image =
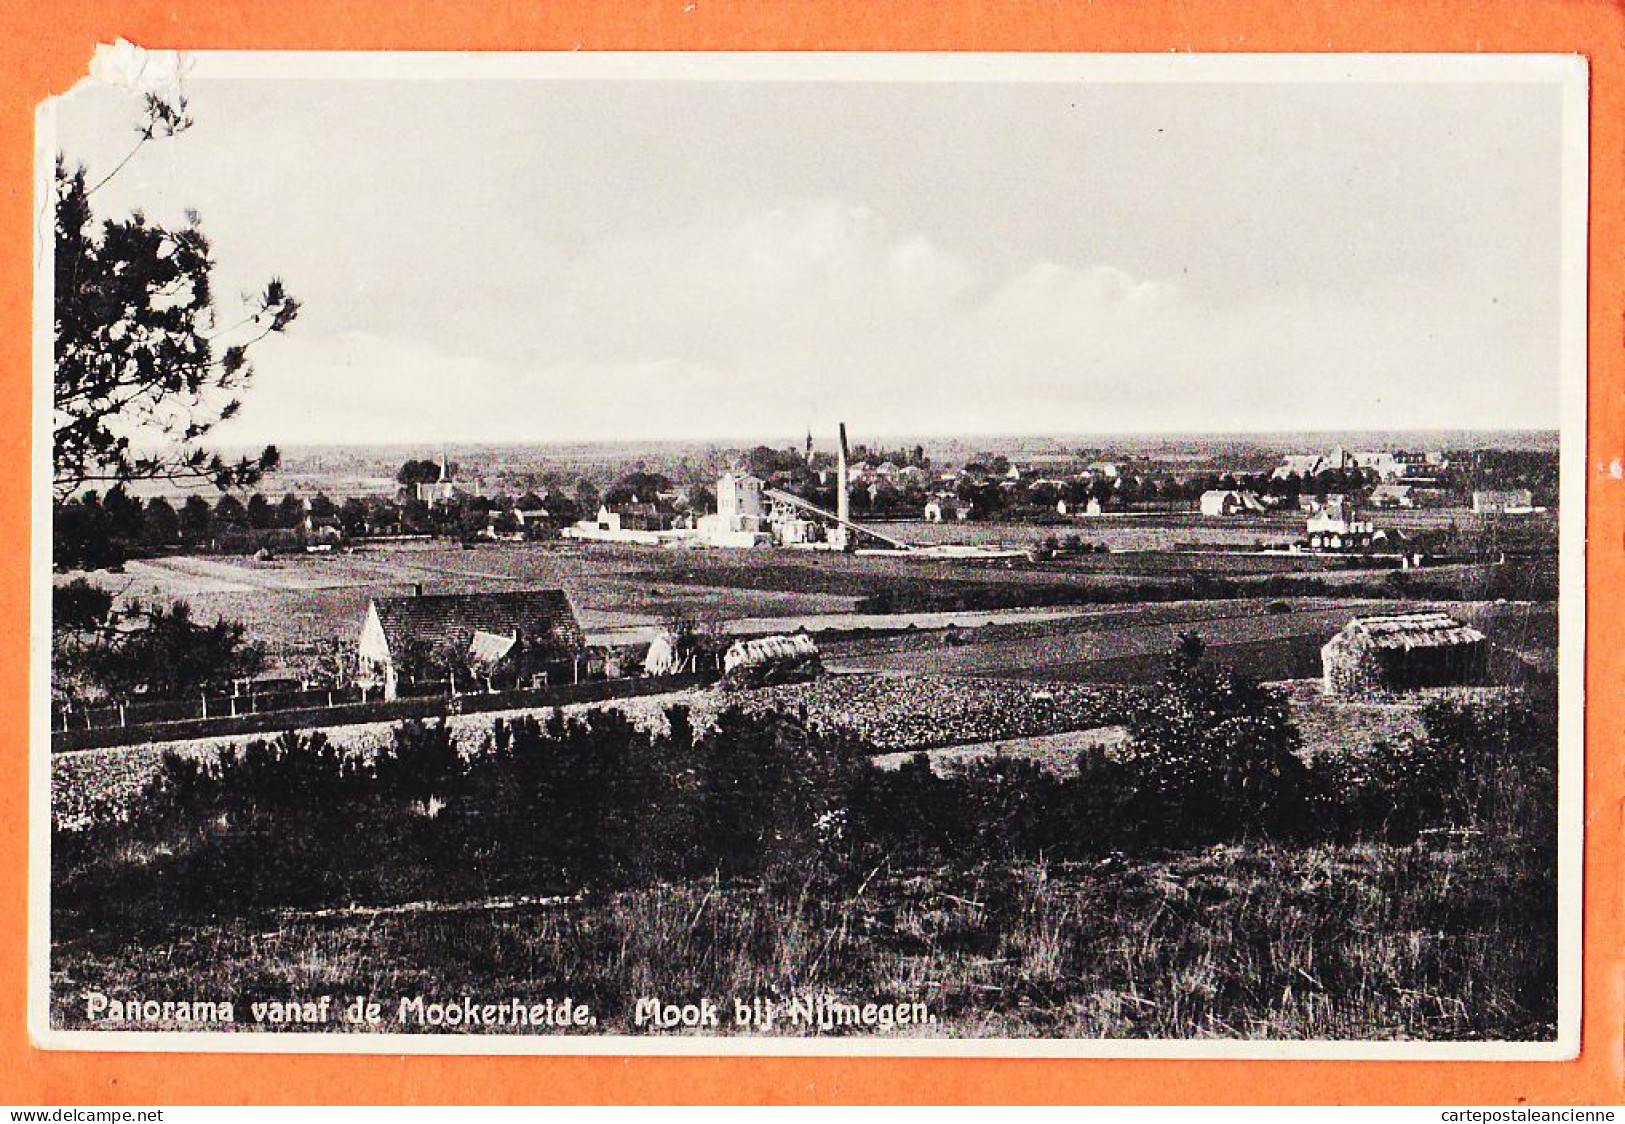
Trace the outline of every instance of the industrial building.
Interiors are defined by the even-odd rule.
[[[909,543],[851,521],[848,497],[851,481],[845,424],[840,425],[836,475],[837,510],[831,512],[789,492],[770,486],[758,477],[742,472],[727,472],[716,481],[717,511],[700,517],[692,526],[653,527],[645,523],[632,525],[618,513],[602,508],[595,520],[584,520],[563,532],[566,537],[583,540],[662,545],[682,545],[740,549],[776,547],[845,551],[862,545],[904,551],[913,549]]]

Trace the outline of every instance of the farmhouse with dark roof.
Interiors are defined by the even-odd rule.
[[[385,699],[397,698],[402,680],[458,667],[486,677],[499,671],[504,679],[517,680],[572,665],[585,654],[585,637],[569,598],[560,588],[461,594],[389,596],[375,598],[369,605],[358,642],[358,681],[367,686],[382,686]]]

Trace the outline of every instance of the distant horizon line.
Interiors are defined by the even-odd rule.
[[[873,444],[886,441],[914,441],[1042,440],[1053,441],[1169,440],[1182,439],[1225,440],[1301,437],[1393,435],[1516,435],[1561,437],[1560,426],[1430,427],[1369,427],[1238,430],[1130,430],[1106,432],[1022,431],[927,433],[900,431],[871,435],[847,435],[853,444]],[[481,446],[502,447],[636,445],[640,444],[739,445],[787,441],[798,446],[804,442],[808,432],[722,436],[642,436],[515,439],[469,437],[422,439],[293,440],[267,442],[280,450],[377,448]],[[260,443],[226,442],[217,446],[222,450],[249,450],[263,447]],[[821,437],[813,430],[815,444],[835,442],[835,433]]]

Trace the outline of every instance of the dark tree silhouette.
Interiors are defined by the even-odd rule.
[[[178,514],[168,500],[162,497],[154,497],[145,504],[143,537],[150,545],[162,547],[174,544],[180,538],[180,520]]]
[[[1248,833],[1279,834],[1298,827],[1306,791],[1306,770],[1296,755],[1302,741],[1283,696],[1252,677],[1212,661],[1199,635],[1184,633],[1171,653],[1166,671],[1154,690],[1136,697],[1130,705],[1127,726],[1131,736],[1122,758],[1136,797],[1132,816],[1157,838],[1171,845],[1209,842]]]
[[[214,525],[214,512],[204,498],[198,495],[188,496],[179,513],[181,530],[186,539],[201,540],[210,534]]]
[[[53,488],[57,497],[71,496],[89,485],[156,479],[226,488],[254,483],[280,462],[275,446],[232,463],[199,444],[217,425],[238,413],[240,392],[253,378],[247,352],[253,345],[293,323],[300,306],[278,278],[268,282],[235,323],[221,325],[212,283],[215,261],[197,215],[189,212],[185,226],[167,227],[137,212],[123,220],[96,219],[90,197],[130,159],[90,186],[85,169],[59,156],[56,173],[54,293],[55,334]],[[191,125],[183,101],[172,105],[150,94],[136,150],[152,139],[173,136]]]
[[[127,608],[111,609],[111,600],[74,584],[65,587],[66,597],[54,599],[54,609],[75,626],[74,666],[78,675],[111,696],[124,697],[140,694],[167,697],[258,673],[263,663],[263,650],[246,641],[244,625],[223,618],[206,625],[193,620],[189,605],[178,601],[167,607],[132,603]]]
[[[276,517],[275,510],[263,494],[256,492],[250,497],[246,506],[246,513],[250,526],[257,530],[269,529],[275,525]]]
[[[399,469],[396,476],[397,482],[406,487],[412,487],[418,484],[440,483],[442,476],[441,466],[433,460],[408,459]]]

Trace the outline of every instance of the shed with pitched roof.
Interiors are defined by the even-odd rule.
[[[1488,643],[1484,633],[1441,612],[1429,611],[1355,618],[1322,647],[1323,683],[1327,695],[1351,695],[1393,693],[1423,687],[1474,683],[1482,679],[1487,665]]]
[[[740,684],[763,685],[816,677],[822,670],[819,650],[811,637],[802,632],[788,635],[773,635],[734,642],[724,655],[723,666],[726,677],[732,682]]]

